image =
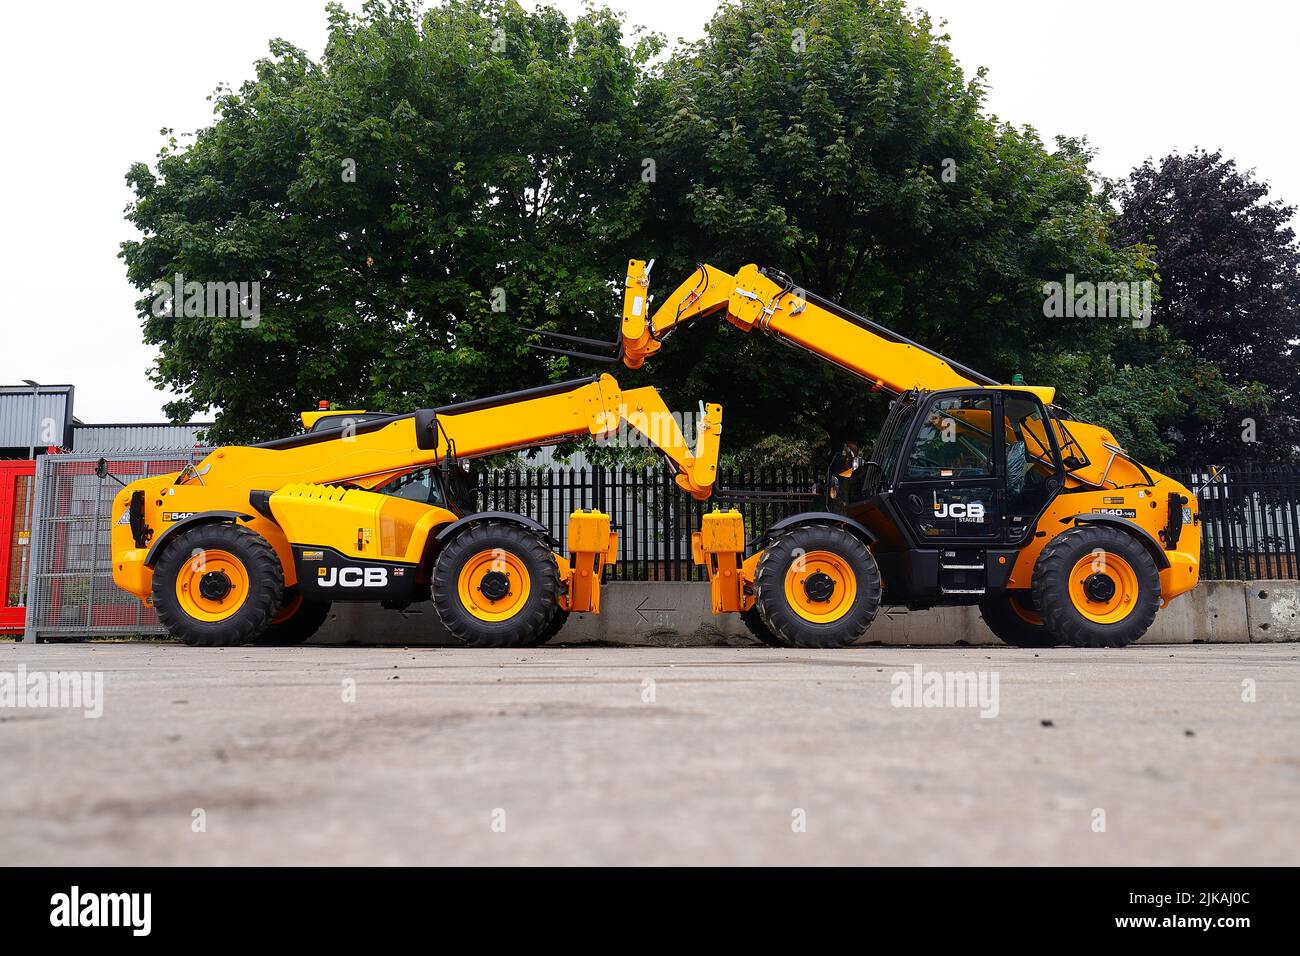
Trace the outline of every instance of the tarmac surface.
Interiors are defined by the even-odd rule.
[[[162,643],[0,644],[0,856],[6,865],[195,864],[1300,864],[1300,645],[1191,645],[1109,650],[869,647],[823,652],[741,647],[554,646],[531,651],[352,647],[197,649]],[[52,672],[86,674],[80,692]]]

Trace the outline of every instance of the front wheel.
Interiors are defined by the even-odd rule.
[[[266,540],[246,527],[223,523],[203,525],[180,534],[176,540],[169,542],[153,569],[152,600],[160,621],[172,635],[191,646],[233,646],[245,643],[264,630],[279,609],[283,595],[283,569],[274,550]]]
[[[540,633],[536,639],[531,642],[529,646],[541,646],[546,644],[559,634],[569,619],[570,611],[557,606],[553,616],[550,621]]]
[[[831,525],[804,525],[781,534],[762,553],[755,573],[756,607],[771,634],[787,645],[806,648],[836,648],[849,646],[859,639],[872,623],[880,605],[881,579],[874,556],[860,538],[840,527]]]
[[[536,534],[509,522],[485,522],[466,529],[443,548],[435,563],[433,577],[433,600],[439,617],[452,636],[472,647],[527,647],[540,639],[556,614],[560,585],[556,558]]]
[[[1079,647],[1124,647],[1140,639],[1152,623],[1160,603],[1160,575],[1151,554],[1133,535],[1114,527],[1086,525],[1063,531],[1041,551],[1033,573],[1033,597],[1047,628],[1064,643]]]

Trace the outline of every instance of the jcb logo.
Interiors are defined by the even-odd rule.
[[[331,568],[318,569],[318,585],[323,587],[362,588],[382,588],[388,585],[388,569],[380,567],[362,568],[355,567]]]
[[[960,502],[936,502],[934,506],[936,518],[952,518],[960,521],[983,522],[985,515],[985,508],[983,503],[977,502],[964,503]]]

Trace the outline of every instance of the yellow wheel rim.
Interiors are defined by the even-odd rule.
[[[527,602],[531,589],[531,580],[526,566],[518,556],[500,548],[480,551],[465,562],[458,577],[458,593],[462,604],[476,619],[492,622],[507,620],[519,612]]]
[[[175,590],[180,608],[190,617],[200,621],[215,622],[229,619],[245,604],[250,591],[248,572],[242,562],[229,552],[222,550],[206,550],[191,556],[181,567],[175,582]]]
[[[1095,552],[1078,559],[1069,576],[1069,595],[1074,608],[1085,618],[1098,624],[1114,624],[1123,620],[1136,608],[1140,589],[1137,575],[1131,565],[1121,556],[1108,552]]]
[[[1026,605],[1022,603],[1018,595],[1014,594],[1009,594],[1009,604],[1012,610],[1020,619],[1029,624],[1035,626],[1042,626],[1044,622],[1041,616]]]
[[[828,551],[814,551],[806,553],[791,564],[785,575],[784,590],[787,602],[798,616],[812,623],[831,623],[844,617],[852,607],[856,598],[857,584],[856,576],[848,562],[839,555]]]

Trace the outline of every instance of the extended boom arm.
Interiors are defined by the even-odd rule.
[[[734,275],[704,264],[650,315],[648,311],[649,266],[641,260],[629,261],[621,329],[621,359],[629,368],[638,368],[660,349],[662,340],[675,329],[701,317],[723,314],[728,322],[745,331],[757,329],[811,353],[867,381],[873,389],[899,394],[910,389],[935,390],[952,387],[997,385],[996,381],[797,286],[788,277],[747,264]],[[1054,389],[1034,389],[1047,404],[1052,401]]]
[[[216,450],[194,470],[191,480],[217,489],[228,485],[275,489],[291,482],[346,483],[371,490],[418,469],[438,464],[447,456],[470,459],[587,437],[605,438],[626,429],[645,437],[672,465],[678,486],[701,501],[710,497],[715,479],[721,429],[721,405],[707,404],[694,451],[688,444],[676,419],[653,386],[623,390],[611,375],[599,376],[493,397],[282,439],[255,446],[232,446]]]

